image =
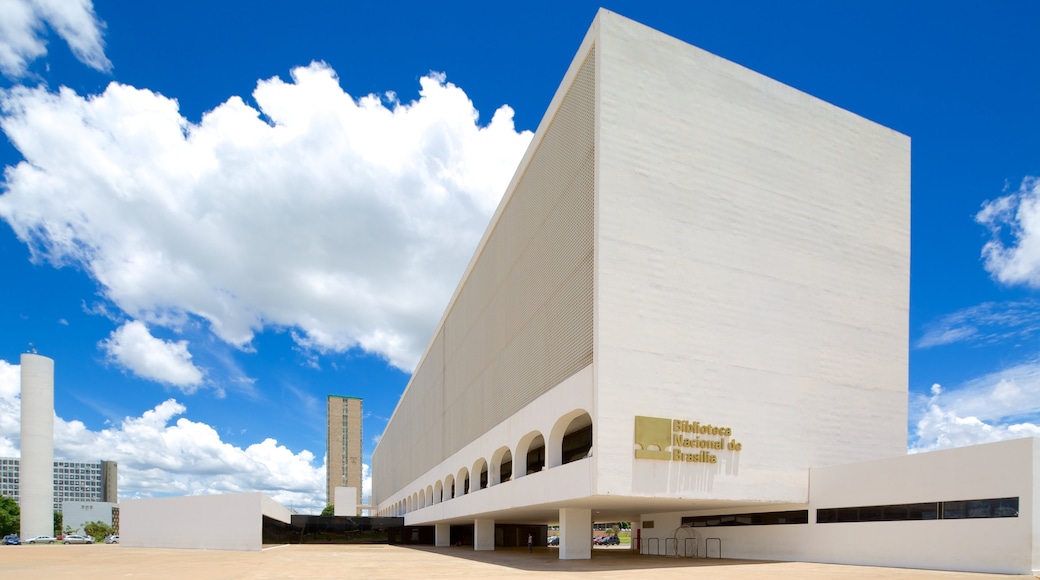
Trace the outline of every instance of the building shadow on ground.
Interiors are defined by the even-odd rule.
[[[642,555],[626,549],[593,549],[591,560],[560,560],[558,548],[537,547],[530,553],[526,547],[495,548],[495,550],[475,551],[472,546],[435,547],[429,546],[401,545],[400,547],[495,565],[530,571],[562,572],[567,571],[607,571],[713,567],[730,566],[750,566],[777,563],[773,561],[706,558],[679,558],[675,557]]]

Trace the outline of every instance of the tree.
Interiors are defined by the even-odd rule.
[[[320,515],[323,516],[333,516],[335,513],[334,508],[334,504],[328,504],[322,511]]]
[[[0,536],[12,534],[18,534],[20,529],[20,511],[17,503],[13,498],[5,497],[0,497]]]
[[[53,535],[56,537],[61,535],[62,531],[63,517],[61,512],[54,511],[53,516]]]
[[[97,542],[102,542],[108,536],[114,534],[114,529],[109,525],[100,521],[95,521],[93,522],[88,522],[84,524],[84,530],[85,534],[93,538]]]

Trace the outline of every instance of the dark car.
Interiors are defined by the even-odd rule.
[[[560,540],[559,536],[550,536],[547,541],[547,545],[550,546],[558,546]]]
[[[16,535],[8,535],[3,537],[2,542],[3,545],[20,545],[21,543],[20,538]]]
[[[618,545],[621,543],[618,536],[607,536],[600,540],[599,545]]]

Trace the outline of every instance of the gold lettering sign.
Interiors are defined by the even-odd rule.
[[[669,419],[640,416],[635,416],[635,458],[663,460],[707,464],[715,464],[718,460],[717,452],[738,452],[742,450],[742,444],[732,438],[732,428],[680,419]]]

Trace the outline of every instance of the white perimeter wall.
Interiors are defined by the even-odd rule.
[[[597,494],[676,497],[712,500],[804,502],[808,499],[808,468],[905,454],[906,446],[909,279],[910,142],[907,137],[699,49],[608,12],[600,12],[597,42],[596,307],[595,343]],[[716,466],[633,458],[633,416],[684,419],[729,427],[744,449],[739,453],[720,453]]]
[[[654,529],[641,529],[644,554],[656,545],[664,553],[666,538],[675,537],[683,516],[746,513],[808,509],[810,524],[697,528],[699,553],[716,557],[715,544],[706,547],[705,538],[720,538],[723,558],[767,559],[1017,574],[1035,573],[1038,569],[1037,509],[1034,491],[1040,479],[1040,439],[1030,438],[811,470],[812,503],[664,513],[644,514],[640,519],[654,521]],[[816,509],[997,498],[1019,497],[1019,518],[1007,518],[834,523],[816,524]],[[647,539],[658,538],[655,545]]]
[[[207,549],[222,550],[260,550],[262,546],[262,523],[264,515],[289,524],[291,517],[289,510],[260,493],[236,494],[124,500],[120,504],[120,541],[122,546],[131,547]]]

